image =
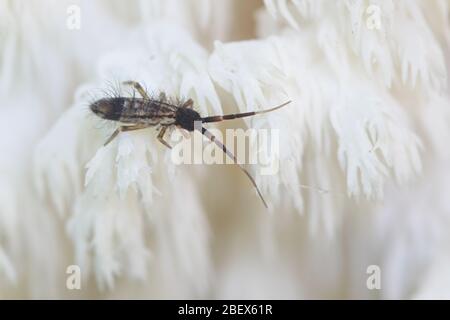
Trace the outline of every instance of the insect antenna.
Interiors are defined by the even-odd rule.
[[[216,138],[213,134],[206,129],[207,128],[202,127],[201,129],[201,133],[205,136],[212,142],[216,144],[225,154],[233,160],[235,164],[239,166],[240,168],[246,175],[248,177],[255,188],[265,207],[268,208],[267,204],[262,195],[254,179],[246,169],[240,164],[238,162],[234,154],[226,148],[224,144],[223,144],[218,140]]]
[[[219,122],[224,120],[228,120],[247,117],[253,116],[259,114],[267,113],[281,108],[287,105],[293,101],[288,101],[278,106],[268,109],[265,110],[248,112],[232,114],[212,116],[201,118],[201,121],[204,123]]]

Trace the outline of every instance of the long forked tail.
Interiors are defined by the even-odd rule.
[[[242,171],[246,174],[255,188],[265,207],[268,208],[267,204],[264,199],[256,183],[253,178],[247,170],[240,164],[238,162],[236,158],[233,153],[228,150],[225,146],[225,145],[218,141],[214,135],[206,129],[202,127],[201,131],[203,135],[207,137],[210,141],[214,142],[225,154],[233,160],[235,164],[239,166]]]
[[[288,101],[278,106],[268,109],[257,111],[248,112],[225,115],[221,115],[206,117],[205,117],[200,120],[204,123],[217,122],[225,120],[229,120],[234,119],[248,117],[260,114],[271,112],[281,108],[287,105],[293,101]]]

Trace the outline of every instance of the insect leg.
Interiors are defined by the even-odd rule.
[[[147,93],[144,89],[141,84],[135,81],[126,81],[122,83],[125,85],[129,85],[131,86],[138,91],[141,96],[145,99],[150,100],[150,98]]]
[[[120,128],[121,127],[117,128],[104,144],[104,146],[107,146],[120,132]]]
[[[191,99],[189,99],[181,106],[187,108],[192,108],[193,104],[193,100]]]
[[[104,144],[104,146],[108,145],[120,132],[132,131],[142,129],[149,127],[148,126],[140,124],[139,125],[123,126],[121,126],[114,131],[113,133]]]
[[[202,127],[201,131],[203,135],[207,137],[210,141],[214,143],[229,157],[233,160],[235,164],[239,166],[240,168],[246,175],[248,177],[255,188],[265,207],[268,208],[267,204],[264,199],[254,179],[246,169],[240,164],[238,162],[234,154],[226,148],[224,144],[223,144],[218,140],[216,138],[213,134],[206,129]]]
[[[202,118],[202,122],[204,123],[213,122],[219,122],[224,120],[228,120],[253,116],[258,114],[267,113],[273,111],[274,111],[283,107],[290,103],[292,101],[288,101],[286,102],[273,108],[268,109],[259,111],[240,113],[225,115],[221,115],[206,117]]]
[[[164,136],[168,127],[164,126],[163,126],[160,131],[157,137],[158,141],[159,141],[164,145],[170,149],[172,149],[172,145],[171,147],[164,139]]]

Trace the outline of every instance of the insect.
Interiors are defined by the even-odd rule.
[[[122,123],[105,142],[105,146],[111,142],[120,132],[124,132],[138,130],[150,127],[157,127],[159,131],[157,138],[164,145],[169,148],[172,148],[168,142],[164,139],[167,130],[172,127],[176,127],[184,129],[191,132],[195,130],[199,131],[212,142],[216,144],[248,177],[255,188],[265,207],[267,208],[267,204],[258,187],[255,181],[248,171],[238,162],[234,154],[226,148],[224,144],[218,140],[213,134],[201,125],[196,127],[195,122],[203,124],[253,116],[259,114],[270,112],[282,108],[291,102],[291,100],[273,108],[259,111],[248,112],[224,115],[201,117],[199,113],[193,109],[193,100],[191,99],[174,103],[166,98],[165,94],[161,93],[158,99],[152,99],[138,82],[132,81],[127,81],[122,83],[131,86],[141,95],[141,98],[131,97],[108,97],[97,100],[90,104],[91,111],[98,116],[106,120],[116,121]]]

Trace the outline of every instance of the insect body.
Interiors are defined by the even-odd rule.
[[[132,131],[155,126],[159,128],[158,140],[167,147],[172,148],[164,139],[166,131],[171,127],[178,127],[191,132],[197,129],[211,141],[215,143],[219,148],[239,166],[248,177],[252,183],[265,206],[267,205],[262,195],[253,178],[243,166],[237,162],[236,158],[215,136],[202,126],[195,126],[196,122],[202,123],[219,122],[225,120],[248,117],[258,114],[270,112],[280,108],[290,103],[291,101],[270,109],[258,111],[206,117],[201,117],[199,113],[193,109],[193,102],[191,99],[177,103],[168,102],[163,92],[158,99],[151,99],[143,88],[139,83],[132,81],[128,81],[123,83],[132,86],[140,93],[141,98],[129,97],[116,97],[99,99],[90,105],[92,112],[103,119],[120,122],[122,124],[109,138],[105,143],[105,146],[109,143],[121,132]]]

